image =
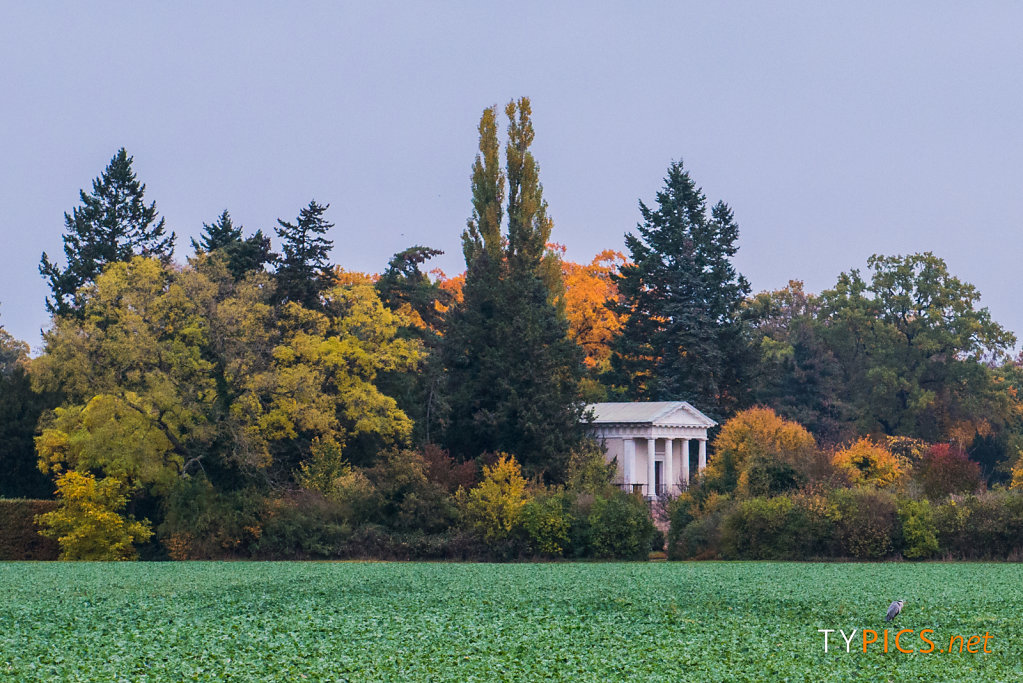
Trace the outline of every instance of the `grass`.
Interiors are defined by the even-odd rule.
[[[756,680],[1018,680],[1023,678],[1023,644],[1018,617],[1023,613],[1023,569],[1015,564],[612,563],[534,564],[296,563],[158,563],[142,564],[4,563],[0,565],[0,678],[7,680],[365,680]],[[819,628],[883,630],[887,603],[900,596],[908,601],[897,628],[934,630],[935,647],[947,648],[948,636],[990,633],[989,654],[905,654],[882,651],[881,638],[864,654],[859,630],[849,653],[836,632],[825,655]],[[926,645],[913,634],[901,644],[917,649]]]

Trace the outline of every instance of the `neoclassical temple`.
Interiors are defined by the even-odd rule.
[[[696,471],[701,472],[706,467],[708,430],[717,424],[686,401],[671,402],[625,403],[597,403],[586,406],[593,416],[591,427],[593,435],[604,443],[608,460],[617,459],[619,483],[628,490],[642,493],[648,497],[678,492],[687,485],[693,475],[690,444],[694,439],[697,443]]]

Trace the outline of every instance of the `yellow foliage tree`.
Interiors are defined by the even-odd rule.
[[[57,480],[57,492],[61,505],[57,510],[38,516],[37,520],[42,528],[41,534],[57,539],[61,549],[61,560],[131,560],[138,558],[133,544],[147,541],[152,534],[149,524],[121,514],[128,501],[127,485],[115,477],[97,478],[91,474],[72,470],[60,474]]]
[[[894,488],[900,485],[909,470],[909,464],[905,459],[894,454],[883,446],[873,442],[870,438],[864,437],[846,447],[835,452],[832,457],[832,463],[841,471],[845,472],[853,483],[870,485],[880,488]]]
[[[813,476],[818,462],[818,451],[813,436],[800,424],[780,417],[771,408],[757,407],[741,411],[725,423],[714,443],[714,456],[707,466],[706,479],[720,490],[729,491],[736,489],[743,495],[768,495],[801,485]]]
[[[522,475],[520,466],[514,456],[502,453],[494,466],[484,466],[482,482],[467,492],[460,488],[457,495],[457,501],[469,526],[475,529],[488,541],[498,541],[508,538],[520,525],[523,508],[530,499],[526,480]]]

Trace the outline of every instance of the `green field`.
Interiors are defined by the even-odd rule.
[[[828,680],[1023,680],[1023,568],[1013,564],[578,563],[567,564],[244,563],[52,564],[0,563],[0,678],[7,680],[403,680]],[[864,655],[859,631],[848,654],[838,633],[831,635],[827,655],[818,628],[883,630],[883,611],[895,596],[908,599],[898,628],[931,630],[937,647],[947,648],[948,636],[990,633],[989,654],[906,654],[882,651],[881,638]],[[903,649],[927,647],[914,634]]]

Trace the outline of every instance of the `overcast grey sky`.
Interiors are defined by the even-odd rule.
[[[931,250],[947,260],[953,272],[978,286],[997,321],[1023,334],[1023,312],[1017,293],[1023,242],[1023,3],[733,3],[479,3],[8,3],[0,21],[0,198],[0,323],[38,348],[47,290],[37,271],[40,254],[61,255],[63,218],[121,145],[135,158],[135,169],[178,240],[177,259],[189,255],[188,240],[225,208],[248,229],[271,229],[277,217],[291,218],[311,199],[331,203],[335,261],[348,268],[379,272],[392,253],[417,242],[446,250],[435,264],[452,273],[462,269],[459,235],[470,212],[469,172],[476,145],[476,126],[482,108],[523,94],[532,97],[536,135],[534,148],[555,225],[553,236],[574,260],[587,260],[604,248],[623,249],[623,236],[638,221],[637,198],[652,201],[670,161],[681,157],[710,200],[730,203],[742,230],[737,265],[759,291],[802,278],[813,292],[831,286],[840,271],[864,266],[868,255]]]

